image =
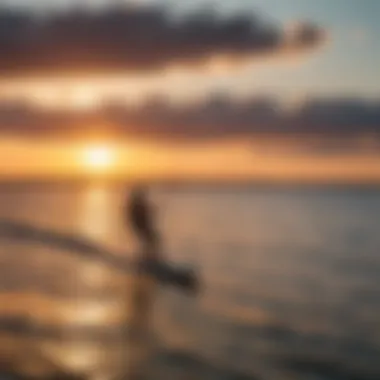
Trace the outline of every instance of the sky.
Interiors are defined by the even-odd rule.
[[[317,1],[309,0],[218,0],[210,1],[204,0],[188,1],[142,0],[135,3],[150,4],[175,4],[177,8],[195,9],[211,4],[217,10],[223,9],[232,13],[241,11],[261,14],[268,19],[285,24],[300,20],[310,20],[315,24],[323,26],[330,34],[331,39],[327,48],[317,54],[306,65],[289,67],[281,65],[274,70],[272,65],[262,65],[258,68],[253,65],[240,74],[238,69],[224,76],[222,83],[217,79],[218,83],[208,74],[204,74],[206,81],[201,84],[197,83],[197,87],[207,87],[217,89],[224,87],[230,91],[273,92],[278,96],[295,96],[307,94],[336,95],[349,94],[373,97],[379,96],[380,90],[380,83],[378,79],[378,68],[380,64],[380,27],[377,16],[380,12],[380,3],[376,0],[321,0]],[[13,0],[12,5],[18,4],[38,8],[51,7],[51,1]],[[55,7],[71,4],[79,2],[70,0],[55,0]],[[81,3],[93,5],[103,3],[98,0],[88,0]],[[183,80],[189,83],[194,82],[189,78]],[[124,3],[134,3],[129,0]],[[116,4],[124,1],[115,1]]]
[[[189,178],[253,179],[257,178],[371,182],[380,180],[380,81],[377,76],[380,65],[380,26],[376,17],[380,12],[380,3],[376,0],[216,0],[178,1],[168,0],[120,1],[116,5],[127,3],[131,9],[140,9],[142,13],[128,13],[136,28],[127,30],[121,19],[119,29],[103,20],[77,18],[76,30],[58,23],[41,29],[24,21],[12,24],[6,14],[0,32],[0,50],[5,58],[0,65],[0,134],[2,138],[0,173],[5,177],[66,175],[97,172],[96,163],[86,162],[86,151],[93,149],[108,156],[109,166],[104,163],[102,170],[128,176],[175,176]],[[4,12],[18,8],[30,14],[37,11],[50,18],[52,10],[71,9],[78,1],[60,0],[56,2],[14,0],[2,3]],[[169,11],[178,23],[182,14],[193,19],[174,30],[162,16]],[[80,5],[85,9],[104,9],[105,0],[85,0]],[[165,11],[148,15],[152,6]],[[7,48],[9,41],[16,44],[14,50]],[[23,33],[36,39],[25,39]],[[69,24],[76,21],[69,15]],[[125,45],[132,46],[125,52]]]

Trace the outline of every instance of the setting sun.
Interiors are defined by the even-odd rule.
[[[85,165],[93,170],[103,170],[108,168],[112,166],[115,160],[114,153],[112,149],[106,146],[94,146],[86,149],[84,153],[84,161]]]

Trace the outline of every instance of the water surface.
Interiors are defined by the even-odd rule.
[[[22,363],[26,373],[44,374],[68,367],[76,373],[94,373],[104,377],[124,368],[127,357],[138,356],[138,366],[150,369],[150,378],[181,378],[210,379],[214,378],[366,380],[380,377],[380,192],[343,190],[260,190],[252,188],[241,190],[156,190],[151,195],[157,207],[168,258],[174,262],[196,264],[206,285],[199,299],[193,299],[172,289],[144,283],[152,297],[152,324],[141,319],[140,333],[131,338],[128,331],[134,311],[129,300],[138,287],[134,276],[118,268],[118,259],[132,258],[137,246],[132,236],[122,225],[121,206],[126,192],[118,186],[96,185],[84,187],[32,186],[0,187],[0,291],[0,356],[9,363]],[[85,241],[84,245],[73,242],[71,238]],[[48,231],[55,231],[52,239]]]

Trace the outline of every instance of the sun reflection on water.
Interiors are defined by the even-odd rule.
[[[97,241],[102,240],[106,240],[110,233],[111,199],[112,193],[108,191],[107,186],[99,185],[89,188],[84,194],[79,220],[80,220],[80,227],[83,232],[89,235],[89,237],[96,239]]]

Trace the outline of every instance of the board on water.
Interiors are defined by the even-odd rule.
[[[138,272],[140,273],[147,274],[152,276],[159,282],[164,285],[174,286],[182,289],[191,293],[197,293],[199,290],[199,276],[194,269],[188,266],[175,266],[162,261],[145,261],[138,263]]]

